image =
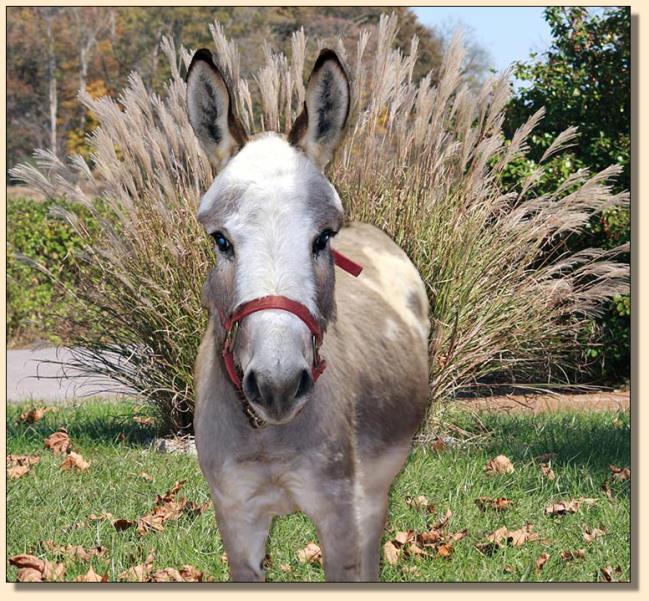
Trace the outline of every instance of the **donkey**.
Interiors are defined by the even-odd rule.
[[[249,138],[235,112],[231,90],[209,50],[201,49],[194,54],[187,75],[187,107],[190,124],[218,175],[201,199],[197,218],[215,242],[216,263],[207,276],[202,299],[211,316],[195,364],[196,403],[194,425],[200,467],[210,486],[216,517],[227,554],[233,581],[263,581],[265,549],[272,517],[301,510],[316,524],[327,581],[377,581],[381,539],[385,524],[390,485],[408,457],[411,440],[424,416],[428,395],[428,303],[422,279],[404,252],[385,233],[365,223],[344,224],[341,199],[323,172],[343,134],[349,114],[350,86],[344,67],[333,50],[321,50],[308,81],[304,105],[287,138],[268,132]]]

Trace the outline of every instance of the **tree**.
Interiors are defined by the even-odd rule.
[[[594,173],[614,164],[620,165],[622,172],[616,183],[617,191],[630,190],[630,9],[626,7],[609,8],[597,12],[581,7],[550,7],[545,10],[545,18],[551,28],[553,39],[550,49],[541,56],[532,53],[530,61],[517,63],[514,74],[523,84],[516,93],[508,109],[505,132],[509,136],[532,114],[543,106],[547,114],[532,136],[530,160],[518,165],[518,169],[508,174],[514,183],[532,171],[557,134],[572,126],[578,126],[579,140],[570,151],[553,158],[547,176],[540,181],[540,191],[555,187],[557,180],[563,181],[574,168],[586,167]],[[618,380],[628,377],[630,358],[630,299],[626,296],[616,298],[599,324],[603,334],[597,345],[587,346],[586,353],[597,362],[599,378]],[[612,248],[630,240],[630,214],[627,208],[609,211],[589,224],[589,234],[571,238],[566,242],[572,249],[593,246]],[[627,254],[621,259],[629,261]]]

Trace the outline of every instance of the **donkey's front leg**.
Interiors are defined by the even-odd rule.
[[[240,582],[261,582],[265,581],[264,562],[267,539],[272,518],[270,514],[255,509],[253,503],[243,504],[237,507],[233,506],[218,506],[215,502],[215,511],[217,519],[217,524],[222,537],[229,564],[231,581]]]
[[[319,490],[313,490],[307,499],[303,499],[301,505],[305,512],[312,520],[316,527],[323,556],[326,581],[342,582],[359,581],[361,577],[361,555],[359,542],[357,516],[353,493],[353,484],[349,482],[340,482],[332,483],[325,480],[320,483]]]

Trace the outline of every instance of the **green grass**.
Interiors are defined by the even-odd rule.
[[[396,566],[382,565],[382,581],[597,581],[599,569],[608,565],[622,567],[622,580],[630,578],[630,505],[629,482],[613,484],[614,499],[607,499],[600,486],[609,475],[609,463],[628,467],[630,458],[630,431],[627,413],[563,414],[548,415],[480,415],[480,421],[489,431],[472,443],[438,452],[417,446],[393,488],[385,543],[397,530],[426,529],[451,508],[450,533],[466,528],[469,534],[456,544],[452,558],[402,558]],[[163,532],[140,536],[135,529],[117,532],[109,522],[87,522],[88,514],[108,512],[117,517],[133,519],[148,512],[156,498],[180,479],[188,479],[180,494],[198,503],[209,499],[208,489],[194,457],[154,453],[148,448],[153,431],[133,422],[134,405],[88,402],[82,406],[63,408],[31,426],[14,423],[24,406],[8,407],[7,453],[39,453],[42,461],[25,476],[7,483],[7,556],[28,552],[50,560],[56,558],[39,547],[39,542],[50,539],[59,544],[108,547],[107,556],[90,561],[95,571],[116,580],[119,573],[143,561],[150,551],[155,551],[155,569],[191,564],[218,581],[228,580],[228,569],[220,558],[224,551],[211,510],[167,523]],[[309,542],[317,540],[313,525],[299,513],[274,520],[268,549],[273,561],[266,578],[271,581],[322,581],[325,575],[319,565],[301,565],[295,554]],[[80,473],[61,472],[59,468],[62,459],[43,448],[43,439],[64,424],[68,428],[75,450],[92,462],[90,470]],[[532,523],[541,540],[483,555],[473,546],[499,526],[518,529],[527,522]],[[544,516],[544,507],[554,501],[581,497],[597,498],[593,507],[582,506],[577,513],[555,518]],[[487,460],[501,453],[509,456],[517,469],[510,475],[489,476],[482,471]],[[480,496],[511,498],[513,508],[503,513],[481,512],[474,502]],[[553,482],[544,478],[533,458],[542,453],[557,453],[552,465],[557,477]],[[431,515],[410,508],[405,497],[425,494],[437,509]],[[66,581],[86,572],[89,564],[66,558]],[[581,536],[584,528],[608,527],[607,535],[587,545]],[[476,432],[478,423],[466,413],[453,415],[454,423]],[[585,559],[562,562],[560,551],[586,548]],[[536,557],[545,552],[551,556],[541,572],[535,570]],[[16,579],[16,568],[8,566],[8,581]],[[152,483],[138,476],[143,471],[154,477]],[[418,575],[403,569],[417,565]],[[288,564],[292,570],[283,573],[279,565]]]

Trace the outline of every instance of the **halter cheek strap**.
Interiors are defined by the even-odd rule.
[[[284,296],[270,295],[249,301],[238,306],[228,318],[220,312],[221,321],[225,331],[225,339],[222,352],[225,368],[229,378],[237,390],[242,392],[242,382],[234,360],[234,348],[240,322],[246,317],[255,312],[271,309],[286,311],[292,313],[302,320],[311,332],[313,348],[313,364],[310,372],[315,383],[326,368],[326,362],[320,357],[319,352],[323,339],[323,331],[319,322],[305,305]],[[336,265],[353,276],[358,277],[364,268],[342,254],[332,249],[331,252]]]

